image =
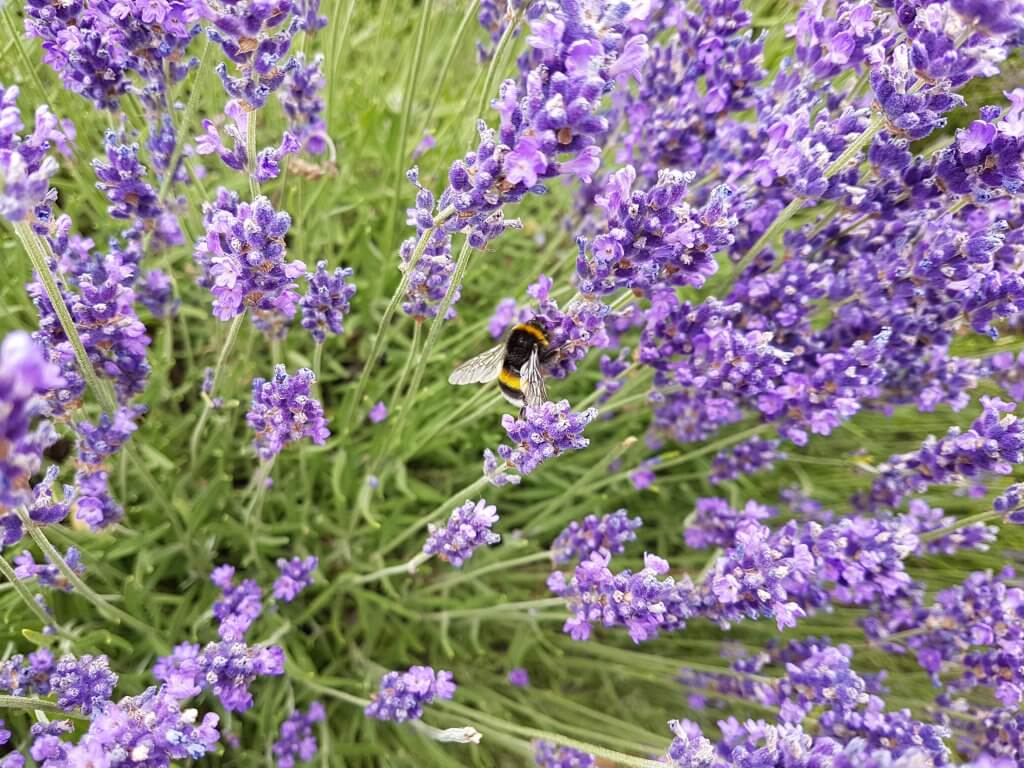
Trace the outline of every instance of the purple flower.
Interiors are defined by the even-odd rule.
[[[719,268],[713,254],[734,243],[732,231],[737,225],[736,215],[732,214],[731,191],[726,187],[716,188],[704,209],[693,209],[685,200],[687,186],[693,177],[671,169],[660,173],[657,184],[647,192],[630,192],[636,173],[632,166],[627,166],[608,177],[606,191],[596,197],[596,203],[604,212],[606,219],[599,234],[590,241],[582,237],[578,238],[577,272],[582,293],[604,295],[624,289],[647,294],[652,291],[682,285],[699,287]]]
[[[1001,494],[993,500],[993,510],[1004,515],[1004,521],[1015,524],[1024,524],[1024,511],[1022,503],[1024,499],[1024,484],[1016,483],[1011,485]]]
[[[853,653],[848,646],[812,646],[807,657],[798,663],[787,663],[786,675],[779,686],[779,700],[782,704],[781,715],[788,722],[800,723],[815,707],[822,706],[829,708],[831,716],[837,717],[868,702],[868,695],[865,681],[851,669],[850,660]]]
[[[248,646],[242,642],[223,641],[209,644],[202,649],[189,669],[194,669],[196,684],[211,691],[228,711],[243,712],[252,707],[253,701],[249,688],[258,677],[269,676],[281,676],[284,672],[284,651],[278,646]]]
[[[428,537],[423,548],[424,553],[436,556],[459,569],[478,547],[499,543],[501,537],[490,530],[498,519],[496,508],[482,499],[475,502],[469,501],[453,511],[447,523],[443,528],[431,523],[428,527]]]
[[[98,705],[87,731],[76,745],[68,748],[67,765],[127,765],[168,766],[173,762],[199,759],[216,749],[220,736],[218,729],[219,716],[207,712],[198,722],[195,709],[181,710],[178,700],[163,688],[150,687],[138,696],[126,697],[115,703],[108,701]],[[111,758],[117,755],[125,755],[123,762]]]
[[[57,698],[57,705],[65,711],[80,709],[83,714],[89,715],[109,701],[119,677],[110,670],[107,657],[86,655],[77,658],[68,655],[61,658],[57,663],[50,678],[50,685]]]
[[[406,176],[418,189],[415,207],[408,209],[407,223],[415,227],[416,235],[405,240],[399,248],[404,271],[412,270],[402,309],[408,315],[419,320],[436,316],[439,304],[446,294],[455,265],[451,257],[451,235],[441,229],[436,229],[427,241],[425,249],[414,267],[411,262],[418,241],[433,226],[435,202],[433,193],[419,185],[418,172],[414,167]],[[457,303],[462,289],[457,287],[452,298],[452,305]],[[453,305],[444,319],[452,319],[456,315]]]
[[[47,649],[41,648],[26,657],[20,654],[16,654],[0,663],[0,689],[13,695],[22,697],[45,696],[51,692],[51,678],[55,665],[53,654]]]
[[[238,71],[237,75],[230,75],[226,64],[218,64],[216,70],[228,95],[243,102],[249,112],[261,108],[272,93],[281,87],[287,75],[297,64],[294,58],[286,58],[294,35],[304,23],[292,15],[294,7],[290,0],[274,0],[268,3],[255,6],[231,4],[218,4],[210,9],[210,19],[213,25],[208,31],[210,39],[219,45]]]
[[[423,706],[431,703],[436,699],[453,699],[456,688],[451,671],[438,671],[426,666],[415,666],[404,672],[390,671],[381,678],[378,691],[372,696],[372,701],[364,710],[366,716],[400,723],[410,720],[417,720],[422,716]]]
[[[709,480],[715,486],[727,481],[749,476],[765,469],[769,469],[778,461],[785,458],[786,454],[779,450],[780,440],[767,440],[756,436],[720,452],[712,458]]]
[[[199,694],[201,690],[197,676],[196,662],[201,650],[199,644],[184,642],[173,647],[171,656],[159,657],[153,666],[152,672],[155,679],[165,684],[165,690],[179,700],[187,699]]]
[[[295,279],[307,271],[302,261],[286,262],[285,236],[292,221],[287,213],[275,211],[268,198],[259,195],[253,203],[237,203],[237,208],[223,207],[228,201],[228,192],[220,190],[216,207],[209,204],[203,207],[207,230],[205,236],[196,242],[195,257],[203,270],[214,297],[213,308],[214,316],[221,320],[229,320],[249,308],[275,311],[290,319],[294,316],[299,298]]]
[[[377,401],[370,410],[368,415],[371,422],[372,423],[376,424],[386,420],[389,414],[387,407],[383,401]]]
[[[70,591],[74,588],[56,566],[48,561],[44,564],[36,564],[32,554],[25,550],[14,558],[15,567],[14,571],[18,579],[25,580],[37,579],[40,585],[64,591]],[[74,547],[69,547],[64,555],[64,559],[67,564],[77,575],[82,576],[85,572],[85,568],[81,561],[79,550]]]
[[[314,556],[307,556],[306,558],[294,557],[290,560],[282,558],[277,559],[276,564],[281,575],[276,579],[273,585],[273,595],[275,599],[290,602],[294,600],[300,592],[311,585],[313,581],[313,572],[318,564],[318,558]]]
[[[49,362],[27,333],[14,332],[5,336],[0,347],[0,445],[0,506],[15,507],[28,502],[32,498],[28,480],[41,466],[43,450],[56,440],[56,434],[49,422],[40,422],[33,426],[33,422],[40,413],[43,405],[42,397],[50,390],[63,386],[64,381],[57,366]]]
[[[69,122],[62,126],[46,106],[42,106],[36,111],[34,129],[30,135],[22,137],[19,132],[24,128],[17,102],[19,91],[17,86],[5,87],[0,84],[0,216],[12,222],[47,222],[50,217],[50,206],[56,198],[56,192],[50,189],[48,180],[58,172],[58,162],[48,153],[52,143],[64,154],[70,156],[69,144],[74,138],[73,127]]]
[[[528,321],[532,315],[528,308],[520,308],[515,299],[505,298],[500,301],[495,308],[495,312],[488,324],[488,331],[492,338],[497,339],[501,337],[516,323]]]
[[[693,615],[698,601],[688,577],[678,583],[671,577],[661,579],[669,568],[665,561],[655,555],[645,554],[643,569],[635,574],[627,569],[615,575],[608,567],[610,556],[606,553],[595,552],[585,561],[576,566],[573,576],[569,580],[559,571],[552,573],[547,582],[549,588],[555,595],[565,598],[572,617],[566,621],[563,630],[575,640],[589,640],[594,623],[608,627],[626,627],[633,642],[638,643],[655,638],[662,631],[680,631]]]
[[[324,720],[325,712],[323,705],[317,701],[313,701],[305,714],[297,709],[280,725],[280,736],[272,748],[277,768],[294,768],[297,761],[308,762],[317,754],[318,744],[313,731],[313,725]]]
[[[508,679],[510,684],[516,687],[527,687],[530,685],[530,681],[528,672],[525,668],[517,667],[510,670],[508,674]]]
[[[323,56],[319,53],[307,64],[305,53],[296,54],[296,65],[288,74],[279,98],[289,122],[289,131],[296,139],[304,150],[312,154],[321,154],[331,142],[323,118],[324,102],[320,94],[326,81],[322,73]]]
[[[146,272],[143,279],[137,286],[137,298],[156,319],[169,319],[175,317],[181,302],[173,297],[171,278],[160,269],[153,269]]]
[[[351,268],[336,268],[332,274],[327,272],[327,262],[322,260],[317,262],[316,271],[311,275],[307,273],[308,291],[300,302],[302,327],[308,330],[316,342],[321,343],[325,341],[328,332],[339,335],[344,332],[343,319],[350,309],[350,301],[357,289],[353,283],[347,283],[345,279],[354,275]]]
[[[668,725],[674,736],[668,751],[667,757],[671,765],[677,768],[709,768],[715,764],[715,751],[711,742],[704,737],[699,726],[688,720],[671,720]]]
[[[628,513],[625,509],[620,509],[615,512],[598,517],[594,515],[587,515],[581,522],[573,521],[559,534],[551,545],[552,559],[556,565],[564,565],[574,560],[581,562],[588,560],[593,553],[602,553],[606,555],[615,555],[624,552],[626,542],[636,540],[635,530],[643,525],[640,517],[629,518]]]
[[[315,380],[312,371],[302,368],[293,377],[287,374],[284,365],[277,365],[271,382],[261,378],[254,378],[252,385],[252,404],[247,414],[247,421],[256,434],[254,446],[261,459],[265,461],[274,457],[287,445],[307,437],[318,445],[322,445],[330,435],[320,402],[311,396],[311,387]]]
[[[684,522],[684,537],[687,547],[695,549],[715,547],[731,547],[735,545],[737,531],[748,521],[758,521],[772,517],[776,514],[775,510],[751,500],[741,509],[733,509],[726,501],[716,498],[698,498],[694,512]]]
[[[241,641],[251,626],[261,614],[263,609],[262,598],[262,591],[254,579],[245,579],[234,585],[235,568],[229,565],[222,565],[214,568],[209,579],[221,592],[221,598],[214,602],[212,607],[213,615],[219,621],[218,633],[222,639],[230,641]]]
[[[813,573],[815,566],[814,558],[806,544],[798,543],[787,554],[773,542],[770,529],[753,520],[741,521],[735,532],[735,545],[718,558],[702,586],[703,613],[725,627],[736,621],[766,617],[774,618],[780,631],[785,627],[795,626],[797,618],[805,615],[805,611],[794,599],[787,589],[788,580],[805,579]]]
[[[534,763],[541,768],[593,768],[597,765],[596,758],[592,755],[570,747],[560,746],[544,740],[537,740],[532,743],[534,754]]]
[[[590,408],[578,414],[571,411],[571,407],[567,399],[557,403],[547,402],[537,407],[525,406],[521,420],[506,414],[502,419],[502,424],[514,446],[500,445],[497,450],[498,456],[522,475],[528,475],[538,468],[544,461],[566,451],[583,449],[590,443],[582,434],[584,427],[597,416],[597,409]]]

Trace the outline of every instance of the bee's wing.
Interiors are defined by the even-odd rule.
[[[458,366],[449,376],[448,383],[455,385],[461,385],[491,382],[498,378],[503,365],[505,350],[504,345],[498,345],[482,353]]]
[[[537,407],[547,400],[547,395],[542,373],[538,349],[534,348],[528,360],[521,370],[521,379],[520,384],[524,397],[526,405],[530,407]]]

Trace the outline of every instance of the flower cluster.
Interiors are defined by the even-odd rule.
[[[289,560],[280,557],[276,562],[280,575],[273,583],[273,595],[275,599],[291,603],[303,590],[311,585],[313,580],[313,574],[318,564],[318,558],[314,556],[307,556],[306,558],[294,557]]]
[[[404,672],[390,671],[381,678],[378,691],[374,695],[371,702],[365,709],[365,715],[381,720],[387,720],[400,723],[410,720],[418,720],[422,715],[423,707],[437,699],[452,699],[456,689],[451,672],[442,670],[438,671],[426,666],[415,666]]]
[[[696,503],[695,510],[684,522],[683,534],[687,547],[697,549],[715,547],[731,547],[735,545],[737,531],[745,521],[757,521],[772,517],[777,513],[774,509],[760,504],[752,500],[747,502],[742,509],[734,509],[724,500],[716,498],[699,498]]]
[[[262,613],[262,590],[254,579],[243,579],[238,584],[234,584],[235,568],[229,565],[222,565],[215,568],[211,574],[210,580],[221,592],[221,598],[213,603],[212,609],[214,617],[219,621],[218,633],[224,640],[235,641],[242,640],[251,626]]]
[[[442,527],[431,523],[428,527],[428,537],[423,548],[424,554],[435,555],[459,569],[478,547],[499,543],[501,536],[490,529],[498,520],[496,507],[481,499],[475,502],[469,501],[453,511],[447,523]]]
[[[298,761],[308,762],[316,755],[318,748],[317,740],[313,732],[313,726],[325,718],[325,710],[321,702],[315,701],[309,705],[307,713],[297,709],[280,725],[280,737],[273,745],[272,750],[278,768],[293,768]]]
[[[580,413],[574,413],[568,401],[564,400],[557,403],[547,402],[537,407],[526,406],[523,410],[522,418],[518,419],[506,414],[502,419],[502,425],[513,445],[499,445],[497,455],[509,466],[514,468],[522,475],[528,475],[534,471],[545,461],[566,451],[584,449],[590,441],[582,435],[585,426],[597,416],[597,409],[590,408]],[[489,459],[485,454],[485,470]]]
[[[315,380],[312,371],[302,368],[293,376],[288,375],[284,365],[277,365],[272,381],[256,377],[252,383],[252,404],[247,414],[247,421],[256,434],[254,446],[261,459],[265,461],[272,459],[288,444],[306,438],[319,445],[323,444],[330,435],[320,402],[311,396],[311,387]]]
[[[353,275],[353,269],[337,267],[332,274],[327,271],[327,261],[320,260],[317,264],[315,272],[307,275],[308,289],[300,301],[302,327],[309,331],[317,343],[324,343],[328,332],[341,335],[344,331],[343,324],[344,317],[349,311],[349,302],[356,292],[356,285],[345,281]]]
[[[581,521],[572,521],[556,538],[551,545],[552,561],[557,565],[564,565],[573,561],[582,562],[588,560],[593,553],[602,553],[608,555],[616,555],[624,551],[626,543],[636,539],[635,530],[643,525],[640,517],[630,518],[625,508],[600,516],[588,515]]]

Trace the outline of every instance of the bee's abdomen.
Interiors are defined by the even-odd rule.
[[[521,389],[521,384],[520,377],[517,372],[510,370],[507,366],[502,369],[499,375],[498,381],[499,387],[504,397],[513,404],[521,407],[525,403],[525,399]]]

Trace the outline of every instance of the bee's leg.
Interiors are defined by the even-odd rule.
[[[547,365],[555,361],[559,357],[560,353],[559,348],[545,348],[539,355],[540,364]]]
[[[526,416],[527,405],[526,407],[525,403],[522,407],[521,405],[519,416],[520,420],[525,420]]]

